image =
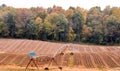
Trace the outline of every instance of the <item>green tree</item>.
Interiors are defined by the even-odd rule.
[[[92,30],[91,35],[86,38],[88,40],[85,40],[91,43],[100,44],[102,44],[103,43],[104,35],[103,27],[104,29],[103,24],[103,14],[100,7],[93,7],[88,11],[87,20],[87,26],[91,28]]]
[[[30,23],[27,23],[26,27],[25,25],[25,30],[24,34],[26,35],[23,35],[27,38],[32,39],[37,39],[38,38],[37,34],[38,36],[37,31],[38,33],[37,28],[38,26],[33,22],[35,21],[31,19],[29,22]]]
[[[8,28],[7,24],[1,21],[0,22],[0,37],[7,37],[9,34]]]
[[[75,35],[73,28],[72,30],[72,27],[69,27],[68,37],[68,41],[74,41],[76,37],[76,33]]]
[[[7,15],[5,19],[6,20],[5,23],[7,23],[9,32],[9,36],[12,37],[16,36],[15,35],[16,26],[15,25],[15,11],[11,10]]]
[[[76,35],[76,41],[80,41],[82,37],[82,30],[84,22],[83,21],[83,17],[81,13],[75,12],[72,18],[73,25],[73,29]]]
[[[67,19],[66,19],[64,14],[58,14],[60,15],[55,17],[56,22],[55,26],[56,24],[55,33],[56,33],[55,36],[56,39],[62,41],[66,41],[68,36],[68,23]]]
[[[115,17],[111,16],[110,16],[107,21],[106,30],[107,42],[111,43],[112,44],[116,43],[120,43],[120,23]]]
[[[51,13],[51,14],[47,16],[44,23],[44,28],[45,26],[46,32],[47,32],[50,39],[60,40],[64,41],[68,39],[67,38],[68,33],[67,35],[68,31],[68,22],[64,15],[63,14]]]

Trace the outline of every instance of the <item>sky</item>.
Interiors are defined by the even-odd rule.
[[[5,4],[8,6],[12,6],[16,8],[23,8],[38,7],[38,6],[41,7],[45,8],[52,7],[54,6],[52,5],[60,6],[64,9],[68,9],[70,6],[77,7],[78,6],[88,10],[92,7],[97,6],[101,7],[101,9],[103,9],[107,6],[110,5],[108,6],[114,7],[112,6],[120,7],[120,0],[0,0],[0,5]]]

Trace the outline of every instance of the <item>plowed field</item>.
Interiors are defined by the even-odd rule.
[[[75,49],[71,49],[71,47],[70,46],[66,46],[68,47],[67,50],[64,50],[65,54],[62,56],[58,56],[60,55],[55,56],[55,59],[59,65],[66,66],[70,66],[71,63],[73,65],[71,66],[76,66],[88,68],[100,68],[102,67],[107,68],[111,68],[120,67],[120,46],[102,46],[86,45],[82,45],[74,44]],[[67,44],[60,43],[56,43],[41,41],[30,40],[16,39],[0,39],[0,65],[13,65],[26,66],[30,58],[29,56],[29,52],[34,51],[38,57],[42,55],[45,55],[52,56],[56,53],[59,48]],[[47,61],[46,57],[44,60],[39,60],[36,62],[40,65],[47,64],[47,62],[49,59]],[[74,55],[71,56],[69,53],[71,52],[74,52]],[[53,65],[55,65],[54,62]]]

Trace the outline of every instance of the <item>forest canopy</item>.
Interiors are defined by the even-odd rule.
[[[97,6],[95,7],[90,8],[89,10],[85,10],[84,8],[78,7],[68,7],[70,8],[66,10],[59,6],[55,6],[47,8],[48,9],[41,7],[23,8],[16,8],[8,6],[4,4],[3,3],[0,7],[0,37],[3,38],[23,38],[41,40],[50,40],[54,41],[73,42],[77,42],[90,43],[106,45],[111,44],[120,44],[120,7],[114,7],[106,6],[106,8],[102,10],[101,9],[101,8]]]

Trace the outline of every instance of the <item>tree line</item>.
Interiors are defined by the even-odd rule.
[[[41,40],[51,40],[55,41],[74,42],[79,42],[90,43],[106,45],[109,44],[120,44],[120,9],[119,7],[115,7],[105,6],[107,7],[103,10],[99,7],[98,6],[90,8],[89,10],[85,10],[84,8],[78,7],[68,7],[70,8],[66,10],[59,6],[55,6],[47,8],[48,9],[41,7],[34,7],[27,9],[29,8],[16,8],[8,6],[7,6],[4,4],[3,3],[0,7],[0,37],[3,38],[23,38]]]

